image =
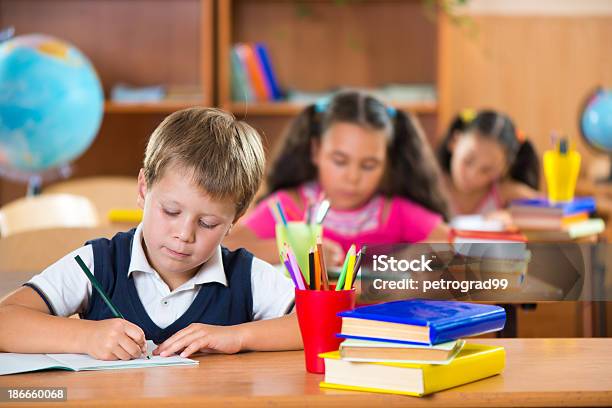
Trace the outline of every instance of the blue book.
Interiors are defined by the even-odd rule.
[[[266,87],[268,88],[272,97],[272,100],[277,101],[282,99],[282,93],[273,69],[271,63],[268,52],[266,46],[262,43],[257,43],[254,45],[254,49],[259,61],[264,74],[264,78],[266,83]]]
[[[513,212],[519,212],[523,213],[527,212],[531,212],[535,214],[547,215],[564,216],[570,215],[582,212],[594,212],[596,208],[596,203],[594,197],[587,196],[583,197],[577,197],[570,202],[558,203],[550,203],[546,198],[513,200],[509,209]]]
[[[506,316],[505,311],[502,307],[496,306],[453,301],[442,301],[419,299],[411,299],[360,307],[353,310],[339,313],[342,318],[342,331],[338,337],[412,344],[434,345],[467,337],[500,330],[504,327]]]

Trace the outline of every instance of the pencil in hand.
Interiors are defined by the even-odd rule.
[[[107,295],[104,291],[101,285],[78,254],[74,258],[91,283],[93,290],[96,290],[100,296],[109,308],[114,317],[126,320],[119,310],[115,307]],[[152,358],[148,350],[145,353],[147,359]]]

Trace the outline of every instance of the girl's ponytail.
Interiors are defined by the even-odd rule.
[[[441,214],[448,220],[448,205],[440,185],[441,180],[440,173],[422,130],[414,118],[410,115],[398,110],[395,114],[393,140],[388,149],[389,165],[387,180],[384,184],[383,192],[389,196],[396,195],[406,197],[435,212]]]
[[[277,190],[294,188],[302,183],[316,178],[316,169],[311,160],[311,139],[320,137],[320,120],[316,111],[315,105],[310,105],[303,110],[290,124],[282,136],[282,140],[276,153],[275,158],[269,169],[267,177],[267,196]]]
[[[524,140],[517,151],[514,161],[508,173],[512,180],[526,184],[535,190],[538,190],[540,177],[540,168],[538,155],[532,143],[528,140]]]

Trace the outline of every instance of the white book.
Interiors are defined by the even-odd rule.
[[[34,354],[12,353],[0,353],[0,375],[12,374],[36,371],[50,369],[55,369],[76,371],[112,370],[134,368],[142,368],[164,366],[187,365],[195,365],[199,363],[198,361],[178,356],[163,357],[157,356],[151,356],[150,360],[144,356],[140,358],[126,361],[121,360],[113,361],[108,361],[98,360],[84,354]],[[157,347],[152,341],[148,341],[147,346],[148,356]]]
[[[465,340],[457,340],[430,346],[425,345],[378,341],[355,339],[346,339],[340,345],[339,351],[342,360],[357,362],[387,362],[442,365],[446,365],[452,362],[455,357],[461,350],[465,344]]]

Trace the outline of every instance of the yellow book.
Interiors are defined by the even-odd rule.
[[[505,351],[503,347],[482,345],[468,343],[449,365],[442,365],[381,362],[372,363],[354,362],[342,360],[338,351],[324,353],[320,355],[325,361],[325,380],[319,384],[324,388],[328,388],[418,396],[422,396],[475,381],[501,373],[505,365]]]

